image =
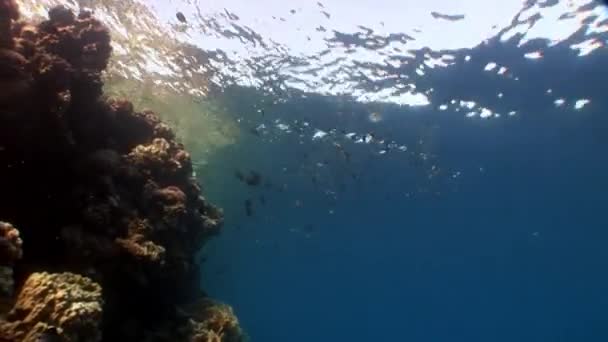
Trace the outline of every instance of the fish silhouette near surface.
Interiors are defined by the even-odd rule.
[[[178,12],[176,13],[176,17],[180,22],[184,23],[188,23],[187,22],[186,18],[182,12]]]

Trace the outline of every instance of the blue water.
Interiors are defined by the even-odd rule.
[[[462,113],[380,104],[356,104],[340,98],[312,96],[305,99],[292,99],[267,111],[266,122],[279,115],[309,120],[319,127],[369,130],[371,125],[365,113],[381,110],[385,119],[373,126],[376,133],[404,142],[434,156],[431,162],[390,152],[384,155],[356,144],[345,145],[352,154],[350,162],[345,161],[332,145],[289,137],[271,143],[251,134],[249,141],[227,150],[217,169],[202,175],[208,195],[226,210],[226,229],[208,248],[203,281],[209,293],[233,305],[252,341],[523,341],[608,341],[608,215],[608,133],[607,105],[604,88],[608,67],[605,51],[584,60],[564,49],[555,49],[542,61],[509,60],[510,46],[491,46],[469,52],[480,65],[497,56],[522,76],[517,89],[465,67],[455,67],[427,76],[442,86],[436,97],[460,95],[497,107],[518,108],[517,116],[488,120],[466,118]],[[247,187],[230,174],[234,168],[253,169],[284,188]],[[545,95],[548,85],[560,96],[593,99],[585,111],[557,107]],[[247,96],[234,89],[225,96],[242,99],[235,107],[247,108],[257,101],[255,92]],[[315,186],[310,179],[317,161],[326,163],[321,185]],[[254,199],[254,216],[246,216],[242,202],[247,198]],[[511,99],[498,103],[496,91],[512,92]],[[336,198],[323,195],[326,188],[336,192]],[[333,114],[339,111],[351,113],[348,118]],[[259,204],[258,196],[263,195],[267,204]],[[440,171],[429,172],[435,164]]]

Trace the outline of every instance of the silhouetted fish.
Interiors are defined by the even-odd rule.
[[[455,15],[441,14],[443,13],[436,12],[432,11],[434,12],[431,12],[431,16],[436,19],[442,19],[450,21],[454,21],[463,20],[465,17],[465,15],[461,14]]]
[[[245,179],[246,184],[252,186],[257,186],[260,184],[261,184],[262,179],[261,175],[257,172],[252,170],[249,174]]]
[[[239,170],[236,170],[235,172],[235,176],[238,180],[243,181],[244,181],[245,177],[243,173]]]
[[[260,131],[256,128],[252,128],[250,129],[250,133],[252,133],[254,135],[259,137],[260,135]]]
[[[251,200],[249,199],[248,199],[244,201],[245,207],[245,211],[247,216],[251,217],[253,214],[253,204]]]
[[[187,22],[186,18],[182,12],[178,12],[176,13],[176,17],[180,22],[184,23],[188,23]]]
[[[260,185],[262,181],[262,176],[257,172],[252,170],[251,169],[247,175],[243,174],[238,168],[235,172],[235,177],[240,181],[245,183],[250,186],[256,186]]]

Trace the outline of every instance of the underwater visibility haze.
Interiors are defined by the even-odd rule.
[[[1,192],[0,211],[0,293],[0,341],[231,341],[302,342],[307,341],[608,342],[608,97],[608,9],[603,2],[584,0],[425,1],[129,0],[0,0],[0,124]],[[48,292],[80,302],[85,313],[66,310]],[[34,314],[39,301],[54,315]]]

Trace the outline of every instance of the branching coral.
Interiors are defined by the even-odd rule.
[[[222,212],[202,198],[200,188],[193,176],[190,156],[171,130],[151,111],[136,112],[129,101],[106,99],[102,96],[101,74],[107,65],[111,50],[109,34],[103,25],[86,12],[76,15],[62,7],[51,9],[48,20],[36,25],[16,21],[18,14],[12,1],[0,0],[0,189],[0,217],[17,225],[25,242],[21,253],[20,237],[7,225],[0,225],[0,262],[14,267],[14,274],[4,272],[2,278],[13,279],[20,291],[10,315],[1,324],[13,334],[3,339],[28,339],[52,327],[63,340],[94,341],[140,341],[168,320],[181,327],[191,319],[177,314],[175,308],[201,299],[199,268],[194,256],[207,239],[218,232],[222,222]],[[81,300],[79,286],[88,288],[87,303],[98,303],[99,310],[82,312],[95,323],[74,321],[62,301]],[[86,328],[86,335],[68,335],[73,324]],[[45,309],[40,313],[28,298],[36,298]],[[40,270],[51,271],[55,274],[33,273]],[[168,335],[167,341],[181,341]],[[4,96],[3,90],[11,91],[10,96]],[[190,341],[189,334],[182,341]]]

